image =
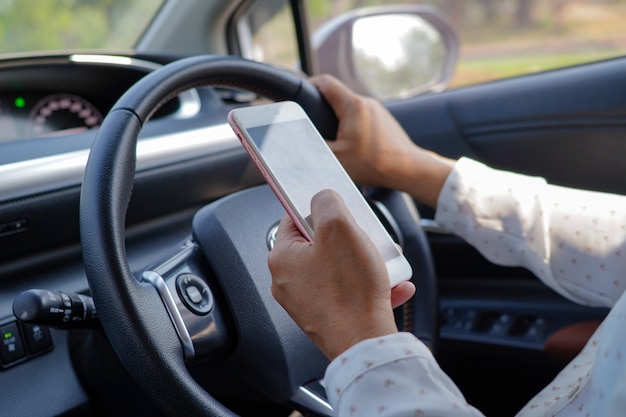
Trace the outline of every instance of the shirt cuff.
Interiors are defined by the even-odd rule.
[[[467,178],[488,178],[490,168],[481,163],[466,157],[461,157],[455,164],[455,166],[446,179],[438,197],[435,219],[439,226],[453,233],[458,232],[461,227],[458,210],[459,202],[465,199],[469,188],[466,186]]]
[[[378,367],[395,361],[412,357],[420,357],[434,360],[431,352],[420,340],[410,333],[404,332],[399,332],[382,337],[365,340],[351,347],[331,362],[326,371],[324,381],[329,401],[333,408],[338,404],[340,394],[351,384],[365,373]]]

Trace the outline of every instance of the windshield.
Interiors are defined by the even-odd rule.
[[[39,0],[35,1],[13,0],[0,0],[0,54],[21,52],[67,50],[121,49],[125,50],[132,49],[165,0]]]

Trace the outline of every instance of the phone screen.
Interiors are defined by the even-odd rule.
[[[333,189],[341,196],[358,224],[372,240],[377,247],[385,261],[398,257],[399,252],[391,238],[371,209],[357,187],[347,175],[332,152],[308,119],[294,120],[247,128],[246,131],[266,162],[265,166],[283,192],[306,222],[310,215],[310,203],[313,196],[324,189]]]

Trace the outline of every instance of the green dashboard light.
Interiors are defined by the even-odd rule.
[[[7,332],[5,333],[4,334],[4,339],[8,339],[12,337],[13,336],[12,332]]]
[[[21,97],[17,97],[14,102],[15,107],[20,108],[24,108],[26,104],[26,101],[23,97],[19,96]]]

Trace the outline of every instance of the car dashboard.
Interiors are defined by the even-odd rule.
[[[15,320],[12,309],[13,301],[21,292],[34,288],[83,294],[89,291],[81,257],[78,215],[81,181],[91,145],[106,114],[124,92],[142,77],[177,57],[141,57],[125,55],[62,55],[14,57],[0,62],[0,246],[0,327],[3,339],[0,349],[0,384],[3,388],[3,415],[91,415],[94,407],[109,410],[102,415],[159,415],[152,405],[142,401],[143,394],[129,379],[104,341],[94,342],[92,333],[87,344],[81,329],[63,330],[41,326],[27,326]],[[158,110],[143,128],[137,146],[137,167],[133,195],[127,214],[127,255],[132,270],[141,271],[156,259],[164,258],[191,234],[191,219],[199,207],[228,193],[262,183],[262,178],[250,163],[248,157],[226,122],[226,114],[233,106],[244,105],[250,97],[231,90],[203,87],[188,90],[171,99]],[[104,398],[106,392],[116,392],[115,401]],[[125,407],[114,405],[126,395]],[[129,401],[138,404],[128,408]]]
[[[128,88],[146,74],[160,67],[161,63],[138,58],[109,55],[72,54],[67,55],[14,58],[0,62],[0,144],[57,137],[64,137],[63,142],[71,142],[75,134],[99,128],[104,117],[117,100]],[[153,120],[164,118],[184,119],[196,116],[200,108],[197,94],[189,92],[168,102],[153,116]],[[2,152],[1,163],[14,162],[42,155],[34,154],[14,154],[10,152]],[[69,146],[58,146],[60,141],[55,141],[54,148],[48,153],[57,153],[70,150]]]

